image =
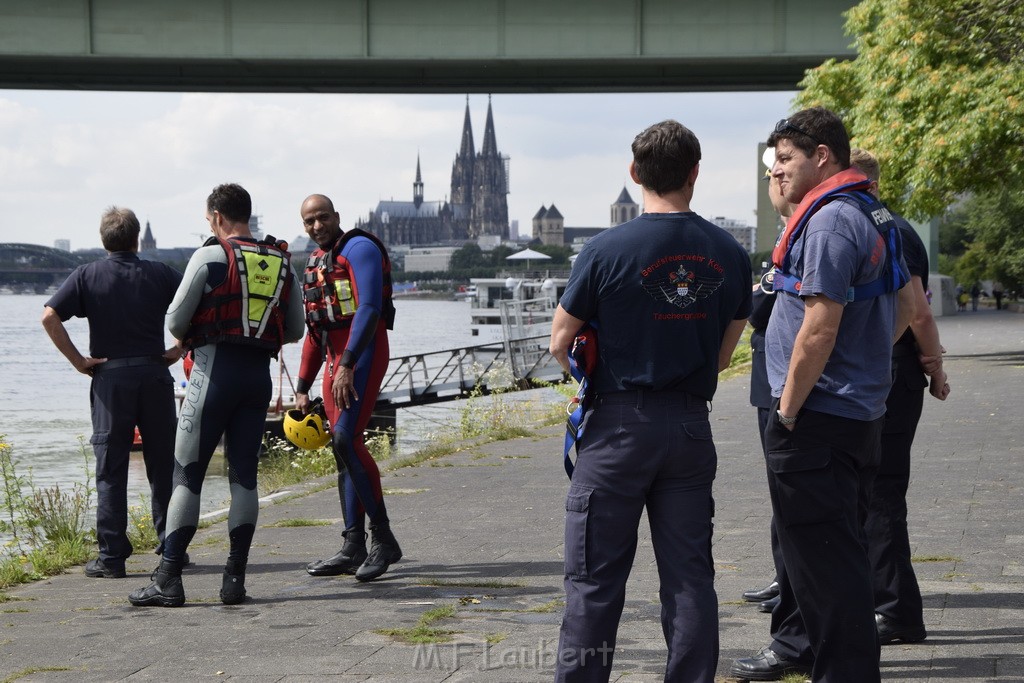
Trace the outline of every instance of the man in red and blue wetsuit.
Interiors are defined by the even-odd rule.
[[[388,330],[393,326],[394,310],[391,298],[390,263],[385,246],[373,235],[356,229],[342,234],[339,215],[328,196],[314,194],[305,199],[300,210],[305,230],[318,247],[311,255],[302,278],[308,334],[304,343],[296,393],[296,407],[305,413],[309,407],[309,390],[325,363],[322,391],[324,404],[332,431],[332,445],[338,468],[338,485],[345,525],[343,548],[332,557],[307,564],[307,572],[315,577],[354,573],[358,580],[369,581],[380,576],[403,555],[392,532],[383,498],[379,470],[365,444],[363,434],[370,419],[389,360]],[[371,551],[366,551],[365,517],[370,517]]]

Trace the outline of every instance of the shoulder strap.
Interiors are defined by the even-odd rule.
[[[567,407],[568,414],[564,444],[563,464],[567,475],[571,480],[575,466],[570,455],[574,446],[578,453],[578,443],[583,434],[586,414],[590,409],[594,398],[589,376],[594,372],[598,358],[597,335],[597,324],[592,322],[584,325],[577,334],[569,351],[568,356],[571,376],[579,382],[579,390]]]

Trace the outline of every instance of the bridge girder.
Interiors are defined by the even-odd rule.
[[[852,0],[604,0],[348,0],[183,0],[169,3],[128,0],[6,0],[0,4],[0,88],[26,88],[199,91],[330,92],[522,92],[762,90],[794,88],[806,70],[831,57],[854,56],[844,32],[842,13],[856,3]]]

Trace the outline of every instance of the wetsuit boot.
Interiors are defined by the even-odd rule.
[[[402,557],[402,552],[390,528],[389,522],[385,519],[384,521],[370,524],[371,539],[371,549],[366,559],[356,572],[356,578],[361,581],[370,581],[380,576],[387,571],[391,563],[399,561]]]
[[[221,602],[226,605],[234,605],[242,603],[246,597],[246,591],[244,586],[246,565],[244,562],[240,562],[236,560],[228,559],[222,579],[222,586],[219,594]]]
[[[185,601],[185,596],[181,579],[181,564],[162,560],[152,577],[152,583],[147,587],[132,592],[129,596],[130,603],[135,606],[150,606],[177,607],[183,605]]]
[[[306,567],[307,573],[314,576],[332,576],[344,574],[354,574],[363,564],[367,560],[366,535],[362,530],[348,529],[343,533],[344,542],[340,551],[330,558],[309,563]]]

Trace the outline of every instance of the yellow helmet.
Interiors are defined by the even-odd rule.
[[[314,450],[329,444],[331,437],[329,425],[323,414],[322,404],[318,398],[311,406],[310,413],[305,415],[297,409],[290,410],[285,413],[283,421],[283,431],[289,442],[298,447],[307,450]]]

